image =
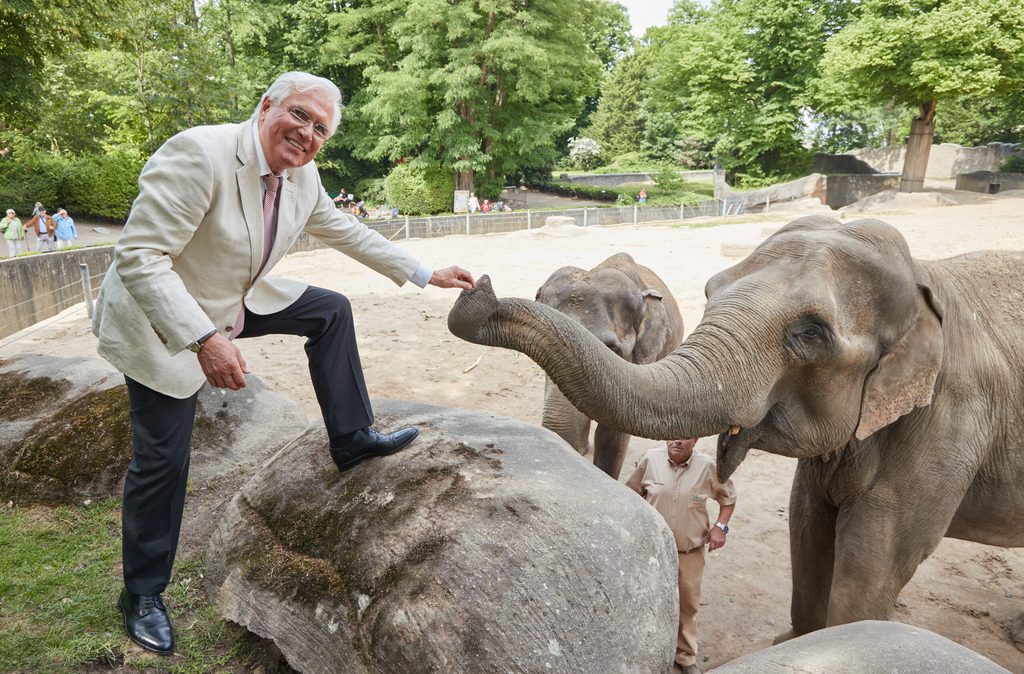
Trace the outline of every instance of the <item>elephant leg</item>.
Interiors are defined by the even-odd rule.
[[[549,378],[545,384],[545,393],[542,420],[542,426],[556,433],[575,450],[582,455],[589,453],[590,447],[589,435],[591,420],[576,409],[553,383]]]
[[[809,461],[800,460],[795,474],[791,493],[789,518],[792,582],[791,616],[792,630],[776,637],[776,643],[820,629],[826,625],[835,558],[835,542],[837,509],[823,497],[811,478],[811,465]]]
[[[631,435],[598,424],[595,431],[594,447],[595,451],[594,464],[600,469],[613,478],[618,479],[628,446]]]
[[[962,494],[934,495],[916,502],[910,499],[893,497],[894,490],[890,490],[883,484],[876,482],[873,492],[842,510],[836,520],[836,564],[829,603],[827,625],[832,626],[863,620],[885,620],[890,617],[900,592],[909,581],[920,563],[930,555],[943,537]]]

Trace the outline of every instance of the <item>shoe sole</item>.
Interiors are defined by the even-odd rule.
[[[119,599],[118,604],[119,611],[122,615],[123,621],[123,628],[126,635],[131,641],[148,652],[155,653],[164,656],[173,655],[175,648],[173,645],[170,650],[159,650],[140,641],[131,634],[127,624],[127,614]]]
[[[405,442],[390,451],[371,455],[367,455],[351,459],[344,463],[338,465],[339,472],[343,472],[349,470],[363,461],[372,458],[392,455],[400,451],[409,445],[414,440],[418,437],[418,432]]]

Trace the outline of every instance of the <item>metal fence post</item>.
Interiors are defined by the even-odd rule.
[[[638,204],[633,204],[633,224],[636,225],[638,221]]]
[[[527,210],[527,228],[528,230],[532,229],[532,212],[531,210]]]
[[[588,209],[585,207],[583,210],[583,227],[587,227],[588,225]]]
[[[680,214],[679,218],[680,220],[685,219],[685,203],[681,203],[680,208]]]
[[[405,217],[405,238],[408,239],[410,238],[410,222],[409,217],[407,214]]]
[[[466,218],[466,235],[469,236],[470,234],[470,213],[467,209]]]
[[[92,318],[94,313],[91,284],[89,276],[89,269],[87,264],[81,263],[79,264],[82,281],[83,291],[85,297],[85,301],[87,309],[87,314],[90,319]]]
[[[434,233],[433,226],[433,217],[429,215],[427,217],[427,227],[428,237],[432,237]]]

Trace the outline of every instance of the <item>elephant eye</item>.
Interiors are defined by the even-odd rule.
[[[811,340],[819,338],[822,334],[821,329],[817,326],[812,325],[804,328],[801,334],[801,336],[805,339]]]

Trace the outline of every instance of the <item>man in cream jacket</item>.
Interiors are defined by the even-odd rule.
[[[311,378],[330,438],[330,454],[341,471],[365,459],[397,452],[417,436],[415,427],[384,435],[371,428],[373,416],[361,370],[349,301],[339,293],[267,275],[304,231],[402,285],[409,280],[421,287],[470,288],[475,284],[470,273],[456,266],[434,271],[335,206],[321,184],[313,158],[339,124],[341,94],[331,81],[304,73],[284,73],[266,90],[251,119],[243,123],[192,128],[172,137],[150,158],[139,179],[139,191],[99,295],[93,323],[100,354],[126,375],[134,446],[123,498],[123,564],[125,587],[118,602],[128,637],[146,649],[165,654],[174,651],[174,634],[161,595],[169,580],[175,556],[187,481],[189,448],[198,392],[203,383],[234,390],[245,387],[246,363],[233,339],[273,334],[305,335]]]

